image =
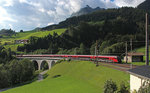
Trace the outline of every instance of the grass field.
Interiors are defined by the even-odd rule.
[[[59,35],[63,33],[63,31],[64,33],[66,29],[55,29],[57,30],[47,31],[28,31],[20,33],[19,31],[16,35],[17,36],[7,37],[0,38],[0,42],[2,45],[6,43],[10,43],[9,44],[4,46],[6,48],[10,48],[14,51],[16,51],[18,45],[23,45],[21,44],[14,44],[14,42],[15,40],[28,39],[32,36],[41,37],[47,36],[49,34],[53,35],[54,31],[55,32]]]
[[[141,66],[147,64],[144,62],[132,62],[133,65]]]
[[[133,51],[145,53],[145,47],[140,47],[142,48],[139,48]]]
[[[128,84],[129,78],[129,74],[128,74],[124,72],[120,71],[110,68],[102,66],[96,67],[92,62],[82,61],[75,61],[71,62],[65,62],[55,65],[48,73],[49,76],[47,78],[40,82],[34,82],[30,84],[16,88],[3,92],[1,93],[102,93],[103,91],[104,82],[109,79],[111,79],[119,84],[120,83],[123,81],[127,84]],[[59,75],[60,77],[53,78],[55,77],[53,76],[58,76]]]

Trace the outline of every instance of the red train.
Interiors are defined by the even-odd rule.
[[[66,58],[76,59],[85,60],[95,60],[96,59],[100,62],[110,62],[121,63],[121,61],[120,57],[116,56],[112,56],[102,55],[94,56],[96,55],[18,55],[15,57],[50,57],[57,58],[55,57]]]

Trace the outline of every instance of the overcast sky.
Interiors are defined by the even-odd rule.
[[[7,29],[11,28],[17,31],[22,30],[20,29],[27,30],[31,30],[37,27],[43,27],[48,25],[55,24],[59,23],[59,22],[64,20],[69,17],[73,12],[77,12],[79,9],[88,5],[94,8],[98,6],[102,8],[112,8],[126,6],[130,6],[135,7],[144,1],[146,0],[0,0],[0,29],[6,28]]]

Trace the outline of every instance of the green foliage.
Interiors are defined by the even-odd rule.
[[[3,88],[11,86],[15,84],[21,83],[26,81],[31,80],[34,74],[34,66],[32,62],[26,59],[22,60],[19,61],[15,59],[12,55],[12,53],[11,49],[6,50],[4,47],[0,46],[0,88]]]
[[[10,72],[6,69],[5,69],[3,64],[0,64],[0,88],[4,88],[11,85],[10,74]]]
[[[82,54],[80,52],[80,48],[76,47],[76,48],[69,49],[65,49],[59,48],[59,52],[56,54]]]
[[[43,64],[42,69],[43,71],[48,70],[49,66],[48,68],[48,63],[45,61],[43,61],[42,66]]]
[[[117,93],[130,93],[128,88],[123,81],[120,85],[120,88]]]
[[[66,29],[54,29],[56,30],[46,31],[25,31],[22,33],[23,32],[19,33],[21,32],[16,32],[16,34],[11,36],[12,37],[7,36],[3,36],[0,41],[1,41],[0,44],[5,45],[3,44],[8,44],[4,46],[4,47],[8,49],[9,48],[10,48],[14,51],[17,51],[17,46],[19,45],[19,46],[24,44],[15,44],[14,43],[15,40],[29,39],[31,37],[36,37],[34,36],[39,37],[44,37],[48,35],[49,34],[53,35],[54,31],[55,32],[59,35],[60,35],[64,32],[65,32]]]
[[[93,44],[92,46],[91,44],[90,53],[92,55],[96,54],[95,53],[95,48],[96,44]]]
[[[10,61],[11,62],[4,65],[0,65],[0,70],[1,68],[0,73],[1,77],[0,78],[0,88],[8,87],[13,85],[21,83],[32,79],[34,74],[34,66],[32,62],[26,59],[19,61],[18,60],[14,60]]]
[[[117,87],[116,83],[111,80],[107,80],[105,83],[104,88],[104,93],[115,93],[116,89],[117,91]]]
[[[20,30],[21,33],[25,31],[21,30]]]
[[[3,64],[1,63],[5,64],[9,61],[13,59],[14,57],[12,55],[11,49],[6,50],[8,49],[6,49],[2,46],[0,46],[0,64]]]
[[[117,43],[112,45],[112,46],[106,48],[101,52],[104,54],[110,54],[108,53],[112,54],[115,53],[113,54],[117,53],[121,53],[120,54],[124,53],[125,49],[125,43],[123,42],[121,43]]]
[[[145,81],[141,87],[139,89],[137,93],[150,93],[150,85],[149,81]]]
[[[107,80],[105,83],[104,88],[104,93],[130,93],[129,90],[129,89],[125,84],[123,81],[120,85],[120,87],[118,90],[117,84],[113,81],[110,79],[111,80]]]
[[[83,55],[87,54],[86,49],[86,48],[82,42],[80,45],[80,54]]]
[[[135,90],[131,93],[137,93],[137,91]]]
[[[140,9],[123,7],[124,8],[114,9],[108,9],[95,12],[87,15],[83,15],[78,17],[72,17],[62,22],[61,22],[57,25],[49,26],[45,28],[42,30],[49,29],[64,27],[69,28],[60,36],[55,33],[52,35],[54,36],[50,35],[43,37],[38,38],[34,41],[32,41],[28,44],[24,44],[26,45],[17,48],[18,51],[27,52],[27,53],[43,49],[48,51],[45,53],[54,54],[65,54],[63,53],[69,54],[94,54],[94,44],[96,40],[99,40],[98,47],[99,45],[100,54],[111,54],[120,55],[125,52],[125,42],[130,40],[131,39],[137,42],[141,41],[145,41],[145,28],[143,24],[145,24],[146,23],[142,20],[145,20],[145,11]],[[139,43],[141,44],[135,44],[132,49],[135,49],[145,45],[144,43]],[[76,49],[76,53],[74,51],[75,47],[80,49]],[[81,44],[85,45],[81,48]],[[129,47],[127,51],[130,51]]]
[[[0,35],[7,36],[11,36],[15,34],[15,31],[14,31],[10,29],[3,29],[1,30],[0,31]]]
[[[100,52],[101,54],[103,50],[111,45],[110,42],[111,41],[104,41],[100,46],[99,50]]]
[[[44,37],[44,38],[31,37],[30,42],[29,44],[25,44],[24,46],[18,46],[17,50],[20,51],[25,51],[26,49],[26,52],[32,52],[38,49],[48,49],[47,53],[51,53],[54,54],[58,52],[58,47],[60,47],[64,49],[68,49],[73,46],[75,46],[75,44],[74,44],[71,42],[70,42],[67,40],[61,37],[56,33],[55,33],[52,35],[48,34],[50,35]]]

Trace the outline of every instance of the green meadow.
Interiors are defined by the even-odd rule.
[[[120,71],[110,68],[102,66],[96,67],[97,66],[93,63],[88,61],[76,61],[66,62],[68,61],[60,63],[52,67],[52,69],[48,71],[48,77],[42,81],[41,82],[37,82],[37,81],[30,84],[29,84],[12,89],[2,92],[3,93],[101,93],[103,92],[103,88],[105,81],[111,79],[117,83],[118,86],[123,80],[128,86],[129,84],[129,74],[124,72]]]
[[[66,29],[54,29],[56,30],[46,31],[31,31],[19,32],[15,35],[17,36],[12,36],[10,37],[6,36],[8,37],[4,36],[3,38],[0,38],[0,42],[2,45],[7,44],[3,47],[8,48],[10,48],[14,51],[16,51],[18,45],[24,45],[22,44],[14,44],[14,42],[15,40],[28,39],[32,36],[41,37],[47,36],[49,34],[53,35],[54,32],[58,34],[59,35],[60,35],[64,32],[65,32]]]

